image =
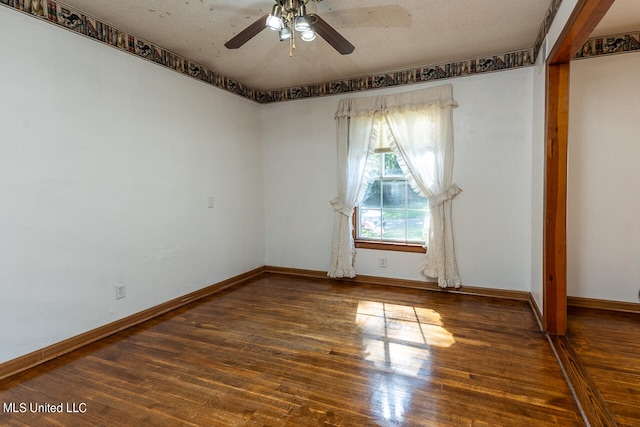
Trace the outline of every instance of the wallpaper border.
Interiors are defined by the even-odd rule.
[[[530,66],[534,64],[536,55],[548,31],[562,0],[552,0],[538,35],[534,47],[516,51],[439,64],[433,64],[371,75],[292,87],[269,90],[260,90],[218,73],[213,70],[102,21],[55,0],[0,0],[0,5],[10,8],[97,41],[216,87],[262,104],[307,98],[401,86],[430,81],[454,78]],[[582,58],[614,53],[620,53],[638,49],[639,33],[633,33],[614,36],[595,38],[587,42],[577,57]]]
[[[536,39],[534,45],[534,62],[536,61],[543,43],[548,33],[563,0],[551,0],[551,2],[544,19],[541,25]]]
[[[595,37],[591,38],[586,41],[581,49],[573,59],[576,60],[608,55],[626,53],[632,52],[640,50],[640,30],[638,31]]]

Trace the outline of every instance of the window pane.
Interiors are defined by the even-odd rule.
[[[409,186],[408,193],[408,208],[413,209],[424,209],[428,208],[428,198],[421,196],[416,192]]]
[[[385,221],[382,238],[386,240],[405,241],[406,239],[406,226],[407,222],[405,210],[387,209],[383,209],[383,214]]]
[[[406,208],[407,185],[406,181],[400,180],[396,181],[383,181],[383,195],[382,202],[384,208]]]
[[[382,211],[379,209],[361,209],[359,212],[359,230],[358,237],[368,239],[381,239],[383,227],[383,222]]]
[[[395,153],[382,153],[384,161],[384,165],[383,176],[389,177],[392,176],[404,176],[399,165]]]
[[[428,236],[427,236],[429,225],[429,218],[425,211],[413,210],[408,210],[407,231],[407,241],[425,241]]]
[[[370,178],[368,187],[363,200],[359,206],[356,222],[356,238],[365,240],[404,243],[424,242],[428,234],[428,212],[428,200],[412,190],[402,173],[394,153],[383,151],[375,154],[367,164],[367,173]]]
[[[367,168],[370,177],[380,177],[382,172],[380,167],[382,159],[382,154],[380,153],[374,153],[373,158],[368,161]]]
[[[364,208],[381,208],[381,193],[380,195],[381,188],[381,184],[380,180],[374,180],[369,186],[362,202],[360,206]]]

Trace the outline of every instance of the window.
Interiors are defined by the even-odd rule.
[[[443,85],[412,91],[382,96],[341,99],[336,112],[338,165],[337,172],[338,195],[331,202],[335,212],[335,219],[328,276],[333,278],[356,277],[354,246],[377,249],[412,250],[425,252],[423,241],[427,236],[426,223],[431,225],[426,242],[429,246],[421,272],[427,277],[437,278],[439,287],[460,287],[454,250],[451,214],[452,208],[451,202],[462,190],[452,181],[453,169],[453,109],[457,107],[451,85]],[[411,186],[429,198],[427,213],[427,202],[408,190]],[[399,174],[397,165],[401,167],[404,177]],[[405,176],[411,185],[406,185]]]
[[[383,131],[384,124],[378,124],[379,137],[373,158],[368,163],[366,173],[368,180],[367,190],[362,201],[356,209],[354,217],[354,226],[356,246],[369,248],[425,252],[423,246],[428,236],[428,231],[430,220],[428,199],[413,190],[404,175],[398,162],[396,155],[392,151],[385,137],[388,133]]]

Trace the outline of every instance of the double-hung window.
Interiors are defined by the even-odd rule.
[[[390,147],[390,133],[382,120],[376,123],[377,132],[374,153],[370,155],[365,176],[367,177],[367,190],[354,215],[354,225],[356,247],[423,252],[428,235],[430,219],[428,199],[413,190],[402,170],[397,157]]]

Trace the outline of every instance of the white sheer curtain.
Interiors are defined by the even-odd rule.
[[[430,211],[430,234],[427,243],[427,255],[422,271],[428,277],[437,278],[440,287],[460,287],[454,250],[451,217],[451,201],[461,190],[452,182],[453,162],[453,109],[457,107],[451,84],[426,89],[385,96],[341,100],[336,114],[338,138],[338,197],[331,202],[336,209],[331,261],[329,277],[354,277],[353,261],[355,254],[352,233],[352,213],[363,197],[366,184],[363,179],[368,156],[373,150],[372,135],[375,117],[383,116],[387,126],[392,149],[396,154],[403,172],[414,189],[429,199]]]
[[[364,178],[368,157],[371,152],[369,148],[373,129],[374,114],[358,115],[336,114],[337,130],[338,165],[338,196],[331,201],[335,211],[335,215],[330,269],[328,273],[329,277],[355,277],[355,272],[353,266],[355,251],[352,231],[353,231],[352,215],[355,208],[363,197],[367,184]],[[349,100],[344,100],[345,112],[352,110]]]

